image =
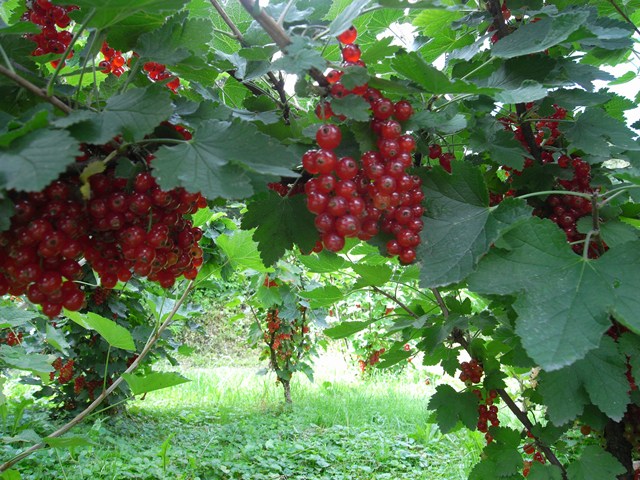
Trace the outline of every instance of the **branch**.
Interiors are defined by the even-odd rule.
[[[624,19],[626,21],[632,26],[636,33],[640,35],[640,31],[638,28],[631,19],[621,8],[615,1],[616,0],[608,0],[609,2],[615,9]]]
[[[176,303],[166,319],[158,328],[154,334],[150,336],[140,354],[126,370],[113,382],[109,388],[105,390],[84,410],[66,424],[48,436],[47,438],[58,437],[67,432],[80,423],[108,397],[124,380],[124,375],[133,372],[150,351],[160,337],[163,331],[169,326],[178,310],[186,299],[188,295],[194,287],[194,280],[190,281],[180,298]],[[0,472],[3,472],[23,459],[29,456],[36,451],[47,446],[43,441],[31,447],[0,466]]]
[[[510,410],[530,433],[534,426],[529,419],[524,411],[520,409],[507,392],[503,389],[496,389],[496,391]],[[563,478],[566,480],[566,471],[561,463],[550,448],[536,439],[536,445],[542,450],[549,462],[557,466],[561,469]],[[455,341],[461,344],[471,356],[469,345],[462,331],[458,329],[454,329],[452,336]],[[438,289],[434,288],[431,289],[436,299],[446,320],[450,313]]]
[[[211,4],[233,33],[233,35],[242,47],[248,47],[249,45],[245,40],[243,35],[222,7],[217,0],[210,0]],[[283,111],[283,117],[288,122],[290,110],[286,94],[284,90],[284,82],[280,80],[271,72],[267,72],[267,76],[270,82],[279,95],[280,105]],[[256,90],[250,87],[248,83],[242,82],[244,84],[255,94]]]
[[[274,41],[281,51],[286,53],[286,49],[292,42],[289,36],[279,24],[262,10],[257,3],[252,0],[238,0],[248,12],[261,26],[265,31]],[[322,87],[327,87],[329,83],[322,73],[316,67],[309,70],[310,76]]]
[[[414,318],[419,318],[419,316],[414,312],[394,295],[390,294],[387,292],[374,285],[375,286],[371,286],[372,290],[390,299],[391,300],[403,309],[410,315]]]
[[[42,98],[63,112],[67,114],[71,113],[74,110],[59,99],[52,95],[48,95],[45,90],[35,85],[16,73],[0,65],[0,73],[16,83],[17,84],[39,97]]]

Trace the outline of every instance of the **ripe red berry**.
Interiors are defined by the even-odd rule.
[[[354,26],[350,26],[347,30],[343,32],[337,37],[340,42],[344,44],[351,44],[356,40],[357,36],[357,31],[355,27]]]
[[[336,125],[332,124],[327,124],[321,126],[316,133],[316,140],[318,145],[321,149],[332,150],[339,146],[342,136],[340,129]]]

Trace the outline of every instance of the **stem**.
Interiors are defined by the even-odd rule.
[[[1,44],[0,45],[0,53],[3,58],[3,59],[7,65],[8,69],[13,73],[15,73],[15,69],[14,69],[10,59]]]
[[[284,82],[282,78],[278,79],[273,72],[267,72],[267,77],[278,94],[280,106],[283,111],[283,117],[288,125],[289,119],[290,109],[285,91],[284,90]],[[243,35],[218,2],[217,0],[210,0],[211,4],[231,30],[234,36],[241,46],[248,47],[249,45],[245,40]],[[284,10],[282,15],[286,14],[287,9]],[[248,85],[245,81],[241,83]]]
[[[631,19],[621,8],[615,1],[616,0],[608,0],[609,2],[615,9],[624,19],[627,22],[632,26],[636,33],[640,35],[640,31],[638,28]]]
[[[524,199],[539,196],[544,196],[554,194],[567,195],[571,195],[580,197],[591,200],[593,196],[590,194],[565,190],[560,191],[552,190],[550,191],[543,191],[530,193],[514,197],[516,199]]]
[[[280,25],[278,25],[274,19],[268,15],[252,0],[239,0],[242,5],[248,12],[261,26],[265,31],[274,41],[281,51],[286,53],[286,49],[292,42],[290,38]],[[330,84],[321,72],[315,68],[309,70],[310,76],[322,87],[326,87]]]
[[[372,286],[371,289],[376,292],[390,299],[404,310],[410,315],[414,318],[418,318],[420,317],[394,295],[390,294],[376,286]]]
[[[53,92],[53,84],[59,73],[65,65],[65,62],[74,45],[79,37],[84,31],[87,28],[86,25],[96,13],[96,9],[94,7],[88,14],[86,18],[84,19],[80,28],[74,35],[68,46],[66,48],[62,56],[59,60],[55,70],[53,74],[50,78],[47,85],[46,90],[48,95],[51,96]]]
[[[283,25],[286,15],[295,1],[296,0],[289,0],[287,4],[283,10],[280,16],[277,21],[277,24],[281,26]]]
[[[50,103],[66,114],[70,113],[74,110],[59,99],[52,95],[48,95],[45,90],[40,88],[14,72],[0,65],[0,73],[32,93]]]
[[[599,205],[600,208],[605,205],[609,202],[614,198],[622,194],[631,189],[638,188],[640,188],[640,185],[626,185],[626,186],[613,189],[604,194],[605,195],[613,194],[602,201]]]
[[[126,370],[113,382],[109,388],[105,390],[84,410],[66,424],[48,436],[49,438],[58,437],[64,434],[80,423],[100,405],[105,399],[109,395],[124,381],[124,374],[128,374],[136,370],[139,365],[159,339],[164,330],[170,325],[175,315],[193,288],[194,282],[190,281],[182,295],[175,305],[165,321],[160,326],[155,333],[150,336],[140,354]],[[45,447],[46,443],[42,442],[32,446],[10,460],[0,465],[0,472],[5,471],[23,459],[29,456],[33,453]]]

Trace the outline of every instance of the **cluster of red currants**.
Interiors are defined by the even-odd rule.
[[[444,152],[439,144],[434,144],[429,145],[429,158],[433,160],[438,159],[439,163],[446,172],[451,173],[451,162],[455,157],[453,153],[449,152]]]
[[[53,319],[65,308],[72,311],[80,310],[85,304],[85,293],[76,282],[83,276],[83,259],[100,277],[102,289],[97,291],[94,299],[97,303],[119,281],[128,281],[134,274],[159,283],[164,288],[170,288],[179,276],[194,280],[203,261],[203,250],[197,245],[203,233],[184,217],[206,206],[206,200],[198,193],[190,193],[181,188],[166,191],[161,189],[150,172],[138,173],[133,179],[117,178],[111,170],[90,176],[91,197],[85,200],[80,193],[80,180],[78,174],[68,174],[48,185],[43,191],[26,193],[11,193],[16,208],[9,229],[0,233],[0,296],[8,293],[15,296],[24,295],[33,303],[41,305],[45,315]]]
[[[23,333],[18,331],[17,335],[14,331],[9,331],[6,336],[7,337],[1,338],[0,339],[0,344],[5,343],[9,346],[15,346],[21,344],[23,339]]]
[[[119,77],[125,72],[125,66],[127,62],[123,56],[121,51],[117,51],[109,46],[107,42],[103,42],[100,51],[104,58],[98,65],[102,73],[107,74],[111,73]]]
[[[367,368],[372,367],[377,364],[380,360],[380,356],[387,350],[384,347],[377,350],[373,350],[367,358],[363,360],[361,358],[358,362],[358,364],[362,374],[364,374]]]
[[[523,450],[525,454],[534,456],[532,460],[525,460],[523,468],[523,476],[526,477],[529,475],[531,467],[533,462],[537,462],[543,465],[546,461],[544,454],[539,450],[537,448],[535,443],[531,442],[523,445]],[[529,431],[527,434],[529,438],[533,438]]]
[[[56,375],[56,372],[58,372],[58,381],[60,384],[64,384],[68,382],[73,378],[73,374],[74,360],[70,359],[64,363],[63,362],[62,358],[58,357],[52,364],[54,371],[50,373],[50,380],[53,381]]]
[[[71,21],[68,15],[69,12],[79,8],[75,6],[65,6],[54,5],[48,0],[32,0],[27,2],[27,10],[21,19],[24,21],[29,21],[41,27],[41,32],[37,34],[27,34],[25,37],[35,42],[38,45],[32,53],[33,56],[39,56],[51,53],[56,54],[63,54],[71,42],[73,36],[70,31],[64,30],[70,25]],[[52,61],[54,68],[58,65],[58,61]],[[73,56],[73,51],[70,51],[68,59]]]
[[[472,359],[468,362],[461,362],[460,366],[461,372],[458,378],[468,386],[475,384],[480,383],[483,373],[483,367],[476,359]]]
[[[500,422],[497,416],[498,412],[498,407],[494,403],[497,399],[498,395],[495,390],[489,390],[485,398],[483,398],[482,392],[478,389],[474,389],[473,392],[477,397],[480,403],[478,407],[478,414],[479,416],[477,424],[477,430],[485,434],[485,439],[488,445],[493,441],[493,436],[488,431],[489,425],[496,427],[500,425]]]
[[[414,111],[407,101],[394,102],[382,96],[381,92],[364,84],[349,90],[340,82],[343,71],[333,70],[326,77],[331,84],[330,95],[334,98],[342,98],[348,95],[359,95],[371,105],[371,128],[377,139],[377,149],[364,152],[358,161],[351,157],[338,157],[335,152],[343,137],[340,128],[334,124],[321,125],[316,134],[316,139],[319,149],[309,150],[303,157],[302,162],[304,169],[315,177],[305,183],[308,210],[316,215],[315,224],[321,236],[321,246],[333,252],[343,249],[347,237],[356,237],[368,241],[381,231],[394,236],[386,245],[388,254],[399,257],[401,263],[409,264],[417,258],[415,249],[420,242],[419,234],[423,227],[422,217],[424,210],[421,204],[424,198],[419,177],[409,175],[406,170],[413,165],[412,153],[416,148],[415,140],[410,134],[403,134],[402,122],[408,120]],[[338,37],[342,45],[343,66],[366,66],[360,59],[360,49],[354,42],[357,35],[356,28],[352,27]],[[320,119],[329,119],[334,115],[329,102],[323,102],[316,110]]]

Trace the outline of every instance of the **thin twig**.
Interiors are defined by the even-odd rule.
[[[280,105],[283,111],[283,116],[286,122],[288,122],[290,111],[286,94],[284,90],[284,82],[276,77],[273,72],[267,72],[267,76],[270,82],[278,94]],[[249,47],[249,45],[244,38],[244,36],[222,7],[217,0],[210,0],[210,2],[214,8],[233,33],[234,36],[241,46],[245,47]],[[252,88],[254,86],[246,82],[241,82],[255,94],[256,94],[256,89]]]
[[[620,7],[614,0],[608,0],[609,2],[615,9],[624,19],[627,22],[632,26],[636,33],[640,35],[640,31],[638,28],[631,19]]]
[[[80,423],[108,397],[124,380],[124,374],[128,374],[134,371],[150,351],[163,332],[171,323],[175,315],[193,288],[194,280],[190,281],[182,295],[173,308],[164,322],[159,327],[154,334],[150,336],[140,354],[124,372],[84,410],[66,424],[48,436],[47,438],[59,437],[67,432]],[[46,447],[46,442],[41,442],[31,447],[0,466],[1,473],[38,450]]]
[[[292,42],[289,36],[284,30],[273,18],[268,15],[252,0],[238,0],[248,12],[261,26],[265,31],[274,41],[279,48],[285,53],[287,48]],[[327,87],[329,84],[324,75],[316,67],[309,70],[310,76],[322,87]]]
[[[50,103],[60,110],[67,114],[71,113],[74,110],[59,99],[53,95],[49,96],[44,89],[40,88],[16,73],[0,65],[0,73],[32,93]]]
[[[419,318],[419,316],[414,312],[406,305],[395,296],[385,291],[374,285],[375,286],[371,286],[372,290],[390,299],[404,310],[410,315],[414,318]]]

